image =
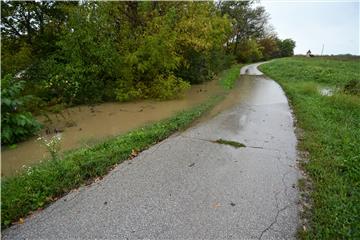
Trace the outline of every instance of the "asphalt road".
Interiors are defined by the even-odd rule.
[[[11,227],[2,233],[4,239],[157,239],[293,239],[298,225],[298,193],[296,185],[299,174],[296,164],[296,138],[294,132],[292,115],[286,97],[278,84],[260,74],[254,64],[240,70],[252,81],[251,90],[241,102],[211,119],[200,123],[185,131],[174,135],[140,154],[136,158],[119,165],[102,180],[64,196],[44,210],[26,219],[25,223]],[[247,147],[238,148],[212,142],[219,139],[238,141]]]

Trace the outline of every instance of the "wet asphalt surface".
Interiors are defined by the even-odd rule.
[[[178,133],[141,153],[137,157],[118,166],[100,181],[72,192],[52,204],[44,210],[26,219],[24,224],[14,226],[2,232],[2,239],[166,239],[293,239],[298,225],[298,193],[296,185],[299,174],[296,164],[296,138],[294,132],[292,115],[286,98],[280,86],[260,73],[254,64],[240,70],[255,82],[249,95],[241,102],[211,119],[196,125],[184,132]],[[212,142],[220,138],[244,143],[246,147],[236,148],[232,146]]]

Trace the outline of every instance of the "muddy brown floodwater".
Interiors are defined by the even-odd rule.
[[[170,117],[176,112],[190,108],[205,101],[212,96],[225,93],[217,81],[215,80],[210,82],[193,86],[186,92],[184,97],[180,99],[168,101],[153,101],[149,100],[126,103],[105,103],[93,106],[79,106],[65,109],[61,113],[49,115],[51,122],[47,121],[44,117],[38,118],[45,126],[40,134],[46,138],[52,137],[55,131],[60,131],[62,136],[61,143],[61,151],[64,151],[86,146],[90,146],[110,137],[125,133],[132,129],[140,127],[146,124],[164,119]],[[45,148],[38,140],[36,136],[26,141],[18,144],[16,148],[12,149],[8,148],[2,148],[1,157],[1,176],[9,176],[14,174],[24,166],[29,166],[50,157]],[[204,121],[212,117],[222,111],[232,106],[248,96],[253,90],[256,84],[249,76],[242,76],[240,80],[236,82],[236,87],[225,96],[227,97],[210,112],[195,122]]]
[[[61,150],[63,151],[92,145],[104,139],[124,133],[130,130],[158,120],[168,118],[176,112],[190,108],[204,101],[214,95],[221,94],[223,91],[217,80],[206,83],[192,86],[181,99],[166,101],[153,101],[149,100],[125,103],[105,103],[93,106],[79,106],[65,109],[61,113],[49,115],[51,122],[44,117],[38,119],[44,124],[44,128],[40,134],[46,138],[52,137],[55,131],[61,131]],[[1,176],[7,176],[12,175],[24,166],[28,166],[50,157],[45,148],[37,139],[39,137],[34,137],[24,142],[17,144],[16,148],[12,149],[4,147],[1,152]]]

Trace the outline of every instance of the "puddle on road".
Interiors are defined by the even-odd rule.
[[[229,109],[241,103],[252,105],[274,104],[281,103],[287,103],[287,99],[281,88],[277,83],[272,80],[270,80],[266,77],[262,76],[242,75],[240,80],[236,82],[234,89],[228,93],[223,101],[218,104],[208,113],[199,119],[195,121],[193,125],[210,119],[217,115],[224,110]],[[239,124],[246,119],[247,115],[243,115],[239,121],[237,120]],[[234,126],[236,125],[230,124],[228,126]]]
[[[242,75],[240,79],[236,83],[234,88],[229,92],[227,94],[223,100],[213,108],[210,112],[206,114],[202,117],[194,122],[193,125],[194,125],[200,122],[203,122],[212,118],[223,111],[232,107],[250,97],[250,93],[252,92],[256,85],[256,83],[254,80],[255,76]]]
[[[43,117],[38,119],[46,125],[40,134],[49,137],[53,136],[55,131],[62,131],[61,149],[64,151],[84,146],[90,146],[106,138],[124,133],[132,129],[137,128],[149,123],[170,117],[176,112],[190,108],[203,102],[210,97],[217,94],[221,94],[223,91],[217,80],[201,84],[192,86],[185,94],[184,98],[175,100],[165,101],[152,101],[150,100],[126,103],[106,103],[93,106],[79,106],[66,109],[59,114],[54,114],[50,115],[51,123],[45,123],[47,118]],[[37,136],[18,144],[15,149],[3,148],[1,154],[1,175],[4,176],[12,175],[24,165],[28,166],[50,156],[45,149],[37,139]]]

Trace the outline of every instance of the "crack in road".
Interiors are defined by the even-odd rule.
[[[275,229],[273,229],[273,227],[278,221],[278,219],[281,213],[290,207],[295,204],[291,199],[291,197],[288,192],[288,188],[293,187],[291,186],[287,186],[286,181],[285,182],[286,177],[294,171],[295,171],[294,166],[287,164],[289,163],[284,163],[282,160],[282,155],[280,150],[279,149],[275,149],[263,147],[253,146],[245,146],[249,148],[260,149],[262,149],[277,152],[278,156],[277,158],[279,163],[284,166],[291,168],[291,169],[285,172],[282,177],[281,180],[283,187],[283,189],[276,193],[275,196],[276,207],[277,211],[274,220],[263,230],[262,230],[258,239],[261,240],[263,236],[266,232],[270,230],[275,231],[283,235],[285,235],[283,232]],[[285,196],[289,203],[285,206],[281,208],[280,209],[279,202],[278,196],[283,192]],[[214,143],[214,140],[204,139],[205,138],[192,137],[181,134],[178,136],[185,138]]]
[[[196,140],[209,142],[212,143],[216,143],[216,140],[203,139],[203,138],[192,137],[180,134],[179,136],[185,138],[192,139]],[[244,148],[262,149],[266,150],[279,152],[281,150],[276,149],[263,147],[257,146],[251,146],[243,144],[246,146]]]
[[[275,200],[277,212],[273,221],[261,232],[259,237],[257,238],[260,240],[266,232],[270,230],[275,231],[283,235],[285,234],[283,232],[272,228],[277,222],[280,214],[283,210],[284,211],[290,207],[295,204],[290,198],[287,192],[287,189],[290,187],[286,185],[285,180],[286,176],[292,172],[294,170],[289,170],[284,173],[281,180],[283,184],[284,187],[283,190],[279,191],[276,193],[275,194]],[[284,192],[284,194],[289,202],[290,203],[279,209],[279,204],[278,195],[282,192]]]
[[[279,216],[281,212],[285,210],[289,207],[291,206],[289,204],[280,209],[279,208],[278,195],[282,192],[280,191],[275,194],[275,199],[277,212],[275,217],[273,221],[261,232],[259,238],[258,236],[258,240],[262,240],[261,239],[266,232],[271,229],[272,226],[277,223],[278,219]]]

